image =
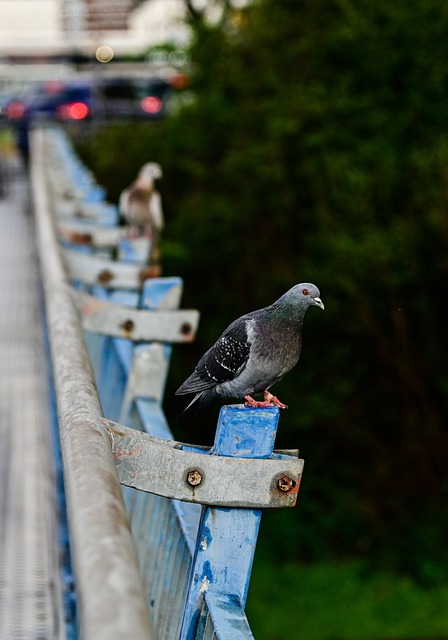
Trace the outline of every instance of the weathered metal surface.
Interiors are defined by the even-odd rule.
[[[235,640],[253,640],[244,609],[261,512],[256,508],[202,507],[196,503],[182,502],[123,486],[141,571],[145,594],[158,640]],[[120,337],[107,337],[87,332],[96,339],[92,352],[107,415],[142,431],[132,433],[132,437],[145,437],[143,430],[167,439],[171,437],[161,405],[161,401],[171,350],[169,343],[135,344],[130,338],[138,326],[128,310],[120,322]],[[142,465],[152,473],[155,466],[165,487],[171,477],[171,466],[181,473],[177,485],[196,495],[210,488],[210,468],[218,460],[240,464],[246,470],[252,462],[266,467],[278,463],[282,469],[270,479],[269,491],[278,495],[280,500],[295,501],[301,475],[295,476],[285,465],[293,461],[303,463],[287,452],[272,453],[278,414],[278,409],[248,410],[235,406],[223,409],[213,452],[204,453],[197,447],[174,443],[174,455],[197,457],[189,467],[184,469],[173,456],[172,441],[165,442],[165,459],[160,452]],[[164,280],[147,280],[140,296],[141,285],[148,272],[131,265],[119,265],[109,260],[99,260],[99,256],[81,256],[72,252],[76,273],[83,289],[102,291],[101,297],[108,297],[122,304],[172,310],[180,306],[176,286]],[[81,181],[72,178],[80,168],[72,165],[66,176],[59,162],[61,171],[55,171],[48,177],[58,201],[89,199],[93,204],[89,227],[110,223],[97,201],[102,192],[81,168]],[[137,445],[116,452],[124,468],[131,469],[140,455]],[[248,477],[243,472],[244,486],[234,492],[243,495],[267,480]],[[119,256],[133,261],[139,259],[134,247],[123,246]],[[229,474],[220,472],[221,484],[226,484],[226,499],[233,481]],[[86,233],[86,244],[78,249],[85,252],[97,252],[97,248],[87,244],[90,240]],[[182,634],[179,628],[188,587]],[[124,592],[123,601],[127,605],[130,597]],[[126,636],[136,637],[129,626]],[[111,433],[116,443],[122,435]],[[125,428],[120,425],[111,426],[116,431]],[[194,543],[196,530],[199,534]]]
[[[89,221],[100,224],[116,224],[118,220],[118,214],[116,206],[108,203],[102,202],[87,203],[77,198],[62,198],[60,197],[55,199],[53,207],[56,218],[64,219],[72,217],[81,221]]]
[[[73,219],[58,221],[57,226],[57,231],[60,241],[66,244],[90,247],[95,250],[114,249],[118,250],[118,259],[124,263],[139,264],[143,265],[147,263],[151,248],[151,238],[146,236],[134,238],[130,236],[131,227],[125,226],[110,226],[110,218],[106,218],[105,224],[96,224],[95,217],[89,221],[80,221]]]
[[[205,599],[205,615],[211,619],[214,633],[217,640],[232,640],[237,638],[240,640],[253,640],[253,635],[241,603],[237,597],[224,594],[215,594],[208,590],[204,593]],[[207,628],[204,625],[204,633]],[[198,640],[202,638],[199,634]]]
[[[240,616],[238,636],[231,623],[236,621],[231,604],[237,602],[242,610],[245,605],[261,515],[260,509],[227,509],[220,507],[203,507],[198,533],[196,551],[191,569],[189,589],[186,600],[180,640],[200,640],[212,637],[208,634],[206,624],[204,628],[204,594],[214,598],[216,618],[211,625],[214,630],[221,628],[222,633],[220,637],[228,639],[237,637],[241,640],[250,640],[252,636],[247,623],[243,624]],[[248,462],[254,454],[263,459],[251,460],[264,465],[270,464],[279,415],[279,408],[247,409],[237,404],[221,408],[213,452],[218,456],[238,457],[238,462]],[[277,477],[271,487],[278,492],[278,479],[284,475],[294,477],[287,472]],[[297,494],[298,482],[291,492]]]
[[[191,561],[191,555],[184,539],[183,530],[183,520],[178,517],[176,505],[186,506],[191,510],[201,510],[199,505],[180,503],[158,496],[126,488],[128,506],[141,567],[143,584],[146,592],[158,640],[178,640],[179,632]]]
[[[166,277],[164,278],[148,280],[143,284],[142,299],[142,308],[150,310],[173,310],[178,309],[181,300],[183,285],[182,279],[178,277]]]
[[[50,419],[47,400],[46,357],[44,350],[40,312],[41,285],[37,265],[33,217],[29,215],[28,184],[25,170],[17,156],[0,156],[5,172],[5,193],[0,202],[0,479],[0,639],[5,640],[63,640],[75,637],[65,627],[62,600],[69,582],[61,574],[62,558],[57,520],[60,513],[55,490],[56,476],[49,429]]]
[[[139,398],[145,398],[162,402],[168,371],[169,363],[172,351],[172,346],[168,341],[163,344],[153,342],[149,344],[142,344],[132,349],[132,362],[128,372],[128,376],[124,398],[120,414],[119,421],[126,424],[128,415],[133,402]],[[161,313],[173,311],[178,312],[182,290],[182,282],[180,278],[173,277],[171,278],[156,278],[146,281],[143,286],[142,305],[145,309],[155,313]],[[116,292],[113,299],[125,302],[124,293]],[[122,341],[115,340],[114,345],[118,353],[123,350]],[[187,327],[181,325],[180,330],[185,332]]]
[[[158,640],[169,640],[178,639],[191,562],[194,551],[199,519],[201,511],[201,505],[173,500],[123,486],[124,493],[136,544],[143,582],[157,634]],[[129,418],[130,422],[136,429],[149,430],[151,434],[164,438],[173,439],[160,403],[146,399],[137,399],[133,405],[133,410]]]
[[[159,495],[184,501],[225,507],[252,508],[287,508],[295,505],[304,461],[287,456],[271,459],[228,457],[194,452],[189,445],[184,450],[182,443],[155,437],[105,419],[103,425],[110,439],[120,481],[124,485]],[[286,476],[291,479],[291,488],[286,492],[279,489],[278,481]],[[241,408],[242,412],[254,414],[255,410]],[[258,420],[264,419],[259,415]]]
[[[78,281],[91,286],[99,284],[106,288],[115,288],[132,289],[141,287],[143,275],[142,268],[138,265],[121,263],[91,255],[84,254],[70,249],[64,249],[62,253],[71,279]]]
[[[52,169],[47,176],[48,189],[52,200],[73,200],[81,204],[105,204],[105,189],[96,183],[94,176],[83,164],[76,155],[67,135],[61,129],[51,126],[51,131],[47,131],[47,139],[51,142],[46,146],[44,162]]]
[[[142,581],[158,640],[171,640],[178,638],[182,616],[183,606],[201,509],[201,505],[173,500],[127,487],[122,485],[142,575]],[[173,439],[160,402],[171,350],[170,345],[164,344],[165,369],[158,369],[158,381],[149,379],[147,386],[140,376],[129,377],[134,361],[134,342],[118,338],[107,338],[87,332],[88,336],[100,341],[100,351],[93,349],[99,373],[98,386],[105,415],[137,429],[165,439]],[[179,307],[182,291],[182,280],[176,277],[146,280],[141,297],[143,305],[155,310],[174,310]],[[120,304],[128,308],[137,306],[140,299],[138,291],[106,290],[96,286],[93,290],[94,295]],[[156,382],[157,399],[151,399],[148,395],[154,387]],[[133,397],[135,392],[141,392],[141,396]]]
[[[134,238],[130,238],[128,235],[120,239],[118,246],[118,259],[123,262],[136,264],[147,265],[149,260],[152,246],[152,241],[150,237],[146,236]]]
[[[125,338],[135,341],[154,341],[172,343],[190,342],[194,339],[199,320],[199,312],[195,310],[184,310],[168,311],[160,310],[154,311],[131,309],[121,304],[103,300],[79,291],[79,299],[83,320],[83,328],[88,331],[114,337]]]
[[[160,402],[146,398],[137,398],[129,419],[129,423],[134,427],[153,436],[170,440],[175,440],[169,426],[167,420]]]
[[[73,290],[67,281],[49,214],[49,205],[46,187],[45,137],[43,130],[36,130],[32,137],[32,158],[31,169],[38,235],[38,242],[44,281],[48,329],[56,390],[73,561],[79,602],[79,617],[80,637],[89,640],[118,639],[131,636],[135,640],[147,640],[154,637],[140,583],[140,577],[132,538],[108,438],[101,423],[101,409],[82,337],[82,333]]]
[[[123,412],[138,397],[144,397],[156,400],[160,402],[162,401],[169,361],[168,346],[163,344],[154,342],[155,343],[137,345],[134,349],[131,369],[129,371],[123,403]]]
[[[72,222],[58,221],[56,225],[58,236],[61,241],[82,245],[113,248],[117,246],[122,238],[126,235],[129,228],[125,227],[98,225],[92,223],[71,221]]]

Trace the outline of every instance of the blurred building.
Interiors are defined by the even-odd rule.
[[[61,27],[59,17],[58,0],[0,0],[0,55],[15,54],[19,55],[33,52],[37,54],[44,51],[54,51],[61,43]]]
[[[0,0],[0,56],[41,56],[75,54],[93,55],[99,45],[109,45],[117,55],[141,54],[152,46],[169,43],[180,46],[185,45],[189,38],[189,31],[185,19],[185,4],[182,0],[58,0]]]

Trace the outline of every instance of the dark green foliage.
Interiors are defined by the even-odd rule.
[[[362,562],[322,562],[310,565],[292,563],[281,566],[262,556],[255,562],[247,608],[248,616],[255,638],[262,640],[394,640],[401,638],[416,640],[447,640],[448,618],[448,588],[445,583],[436,589],[424,589],[405,577],[399,577],[383,570],[378,571],[366,581]]]
[[[186,284],[185,305],[201,309],[202,323],[196,345],[176,350],[165,408],[171,420],[183,405],[172,398],[173,391],[227,324],[238,315],[269,303],[298,281],[313,281],[319,286],[327,310],[323,314],[310,310],[305,322],[303,355],[298,366],[274,391],[291,406],[281,417],[279,446],[300,446],[306,465],[298,507],[294,512],[266,514],[262,540],[273,544],[281,528],[293,541],[277,555],[305,559],[366,554],[373,560],[410,572],[431,584],[448,571],[447,483],[448,419],[447,327],[445,293],[448,274],[448,6],[441,0],[413,0],[398,3],[387,0],[263,0],[217,29],[198,24],[191,54],[195,64],[193,104],[159,125],[103,130],[81,149],[114,200],[145,160],[157,160],[164,166],[163,192],[167,217],[164,251],[166,273],[183,276]],[[204,443],[211,442],[215,413],[179,437]]]

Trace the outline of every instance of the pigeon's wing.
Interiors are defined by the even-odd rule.
[[[202,379],[211,379],[213,384],[218,384],[233,379],[239,374],[246,364],[249,357],[250,349],[250,343],[247,336],[246,323],[243,321],[236,321],[224,333],[210,350],[201,359],[195,369]]]
[[[151,197],[150,206],[151,221],[153,225],[156,230],[162,230],[164,225],[164,221],[162,205],[161,197],[160,192],[154,191]]]
[[[244,368],[249,357],[250,349],[245,319],[239,319],[230,325],[217,341],[204,355],[200,360],[193,373],[181,386],[176,392],[176,395],[199,392],[235,378]]]
[[[124,189],[121,193],[119,199],[119,212],[125,215],[127,212],[128,199],[129,193],[128,189]]]

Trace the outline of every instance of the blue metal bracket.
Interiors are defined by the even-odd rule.
[[[203,507],[185,607],[180,640],[195,640],[198,626],[203,618],[203,611],[207,606],[207,597],[214,608],[228,609],[231,598],[233,612],[243,610],[246,601],[255,548],[262,512],[258,509],[229,509],[217,507]],[[220,413],[213,452],[217,456],[248,458],[256,457],[268,459],[272,456],[280,409],[276,407],[250,411],[237,405],[223,407]],[[235,616],[231,615],[229,609],[229,616],[221,619],[221,623],[229,628],[223,630],[222,637],[233,637]],[[248,632],[237,637],[246,638],[253,636]]]

